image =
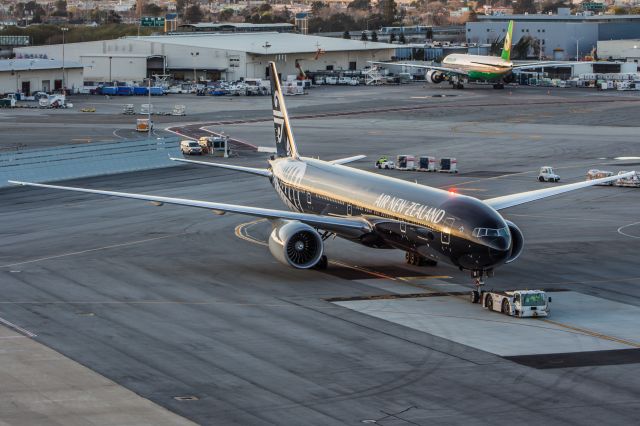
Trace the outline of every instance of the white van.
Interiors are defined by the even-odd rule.
[[[180,147],[182,154],[187,155],[201,155],[203,152],[202,148],[198,142],[194,140],[184,140],[180,142]]]

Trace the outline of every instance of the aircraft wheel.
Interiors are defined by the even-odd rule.
[[[501,312],[504,314],[508,314],[510,310],[509,306],[509,302],[505,299],[506,300],[503,300],[501,308]]]
[[[471,303],[478,303],[480,299],[480,295],[478,291],[474,290],[470,292],[470,299]]]

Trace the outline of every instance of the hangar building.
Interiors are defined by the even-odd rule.
[[[9,59],[5,60],[0,60],[0,94],[18,92],[27,95],[37,91],[41,91],[48,92],[62,90],[63,85],[72,92],[74,92],[83,87],[83,65],[74,61],[65,61],[64,66],[64,80],[63,77],[63,64],[61,60],[39,59]]]
[[[139,81],[152,74],[168,74],[177,79],[192,80],[194,75],[199,79],[216,80],[220,79],[235,80],[242,78],[265,78],[268,61],[275,61],[282,75],[297,74],[296,61],[304,71],[347,70],[363,69],[370,60],[384,61],[393,58],[397,46],[383,43],[312,36],[291,33],[262,32],[258,33],[241,33],[183,34],[137,37],[127,37],[113,40],[71,43],[64,45],[67,60],[81,62],[85,68],[85,81]],[[62,55],[62,45],[48,45],[16,48],[17,55],[46,55],[50,58],[60,59]]]
[[[558,8],[558,14],[549,15],[545,14],[511,15],[478,15],[478,21],[466,23],[466,38],[468,43],[490,43],[504,38],[509,20],[514,20],[513,43],[516,44],[522,37],[529,36],[542,46],[542,55],[546,58],[557,60],[576,60],[576,53],[581,58],[590,54],[600,40],[616,40],[636,38],[640,38],[640,15],[571,15],[568,8]],[[599,52],[597,57],[606,57]]]

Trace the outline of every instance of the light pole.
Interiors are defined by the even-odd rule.
[[[267,41],[264,42],[266,43],[262,46],[265,50],[265,57],[268,53],[268,48],[272,47],[271,46],[271,44]]]
[[[579,41],[580,41],[584,38],[574,38],[574,39],[576,42],[576,61],[577,61],[581,60],[579,58]]]
[[[109,84],[111,84],[112,80],[112,56],[109,56]]]
[[[62,47],[62,87],[63,95],[66,95],[66,88],[65,67],[65,33],[70,29],[67,27],[61,27],[62,35],[62,42],[63,40]]]
[[[193,77],[194,83],[197,83],[196,66],[196,58],[199,54],[199,52],[190,52],[191,55],[193,59],[194,79]]]

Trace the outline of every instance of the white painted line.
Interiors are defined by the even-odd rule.
[[[187,233],[183,233],[179,234],[175,234],[158,237],[117,244],[95,248],[74,252],[67,253],[40,258],[4,265],[0,265],[0,268],[6,268],[21,265],[39,262],[49,260],[72,256],[97,251],[120,247],[128,246],[152,241],[159,240],[182,235],[184,235]]]
[[[619,227],[617,230],[618,233],[625,236],[636,239],[640,239],[640,235],[634,235],[628,234],[622,231],[623,229],[636,225],[640,224],[640,222],[636,222],[630,224]]]
[[[0,323],[1,323],[18,332],[31,338],[36,337],[37,335],[21,327],[16,325],[5,319],[0,317]]]

